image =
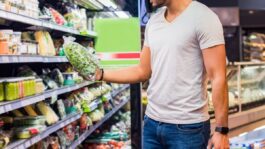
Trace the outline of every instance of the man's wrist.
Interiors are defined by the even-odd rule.
[[[220,133],[224,135],[227,135],[229,132],[230,131],[228,127],[224,127],[216,126],[215,131],[216,132]]]
[[[95,79],[96,81],[100,81],[100,80],[102,77],[102,70],[101,69],[97,69],[95,73]]]

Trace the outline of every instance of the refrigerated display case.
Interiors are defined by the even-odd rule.
[[[234,128],[265,118],[265,114],[261,113],[265,111],[265,62],[236,62],[234,63],[230,63],[227,67],[228,92],[229,100],[229,127]],[[209,84],[208,89],[209,106],[211,118],[214,118],[214,110],[211,97],[211,87]]]

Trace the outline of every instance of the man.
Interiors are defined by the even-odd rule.
[[[208,8],[204,5],[198,2],[190,0],[151,0],[152,6],[166,6],[154,14],[149,21],[146,27],[145,39],[144,46],[141,53],[140,64],[136,66],[119,70],[97,71],[96,75],[96,79],[110,82],[123,83],[132,83],[141,82],[150,79],[150,84],[148,90],[149,103],[147,107],[144,123],[144,129],[143,133],[144,149],[202,149],[207,148],[208,141],[210,138],[210,124],[208,112],[206,90],[207,80],[209,79],[212,84],[213,103],[215,108],[216,128],[209,144],[209,148],[213,146],[216,149],[224,149],[229,148],[228,134],[228,104],[226,74],[226,58],[222,25],[216,15]]]

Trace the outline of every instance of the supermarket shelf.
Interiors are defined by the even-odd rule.
[[[102,7],[104,6],[97,1],[95,0],[75,0],[77,4],[81,6],[82,7],[84,7],[88,9],[97,10],[103,10],[104,7]]]
[[[265,118],[265,105],[263,106],[257,107],[250,110],[245,111],[233,114],[229,116],[229,125],[230,129],[233,129],[241,126],[246,125],[251,123]],[[211,124],[212,131],[215,127],[215,120],[211,120]]]
[[[64,119],[49,127],[46,130],[39,134],[29,139],[25,139],[16,141],[10,144],[5,148],[7,149],[24,149],[29,147],[33,145],[41,140],[45,138],[51,134],[62,128],[71,123],[77,120],[81,117],[81,114],[79,113],[75,114],[73,114],[68,116]]]
[[[5,102],[0,102],[0,114],[8,112],[13,110],[18,109],[22,107],[36,103],[50,97],[53,97],[62,94],[70,92],[86,86],[87,86],[94,83],[92,82],[82,82],[84,83],[74,85],[72,86],[68,86],[57,89],[51,90],[49,90],[41,94],[36,95],[27,97],[17,100]]]
[[[63,63],[68,62],[68,59],[64,56],[44,56],[22,55],[0,55],[0,64],[17,63]]]
[[[129,85],[124,85],[123,87],[112,92],[112,97],[115,97],[116,96],[123,91],[129,88],[131,86]]]
[[[79,137],[78,140],[77,140],[70,145],[69,149],[76,149],[76,147],[80,144],[90,135],[105,122],[109,119],[121,108],[130,100],[128,97],[127,99],[122,101],[122,103],[121,103],[111,111],[105,115],[105,117],[100,121],[94,125],[92,126]]]
[[[11,12],[6,11],[4,10],[0,10],[0,18],[5,19],[11,21],[13,21],[22,23],[39,27],[55,30],[72,34],[79,35],[80,35],[80,32],[78,30],[68,27],[58,25],[54,23],[43,20],[38,19],[22,15]],[[91,30],[87,36],[91,37],[95,37],[98,35],[94,32],[92,31]]]

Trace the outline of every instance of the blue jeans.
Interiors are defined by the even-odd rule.
[[[206,149],[208,144],[208,141],[210,137],[210,120],[209,120],[205,122],[192,124],[172,124],[164,123],[153,120],[145,115],[144,121],[143,140],[143,149]]]

